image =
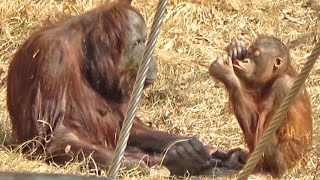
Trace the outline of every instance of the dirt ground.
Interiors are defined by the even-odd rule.
[[[154,53],[159,65],[159,76],[155,84],[144,92],[140,104],[138,114],[143,120],[158,129],[178,134],[197,136],[203,143],[222,149],[238,147],[246,148],[243,139],[240,128],[235,118],[229,112],[227,106],[228,96],[222,85],[214,81],[208,74],[208,65],[218,56],[225,54],[224,49],[233,37],[240,37],[248,44],[259,34],[273,35],[280,38],[290,49],[290,53],[296,63],[298,70],[302,68],[315,43],[320,40],[320,0],[249,0],[245,1],[237,0],[171,0],[168,4],[164,20]],[[8,66],[13,54],[29,35],[48,21],[55,22],[62,14],[77,15],[100,4],[102,0],[67,0],[63,1],[45,0],[1,0],[0,5],[0,138],[2,145],[10,136],[10,130],[11,126],[6,107],[6,78]],[[308,154],[309,160],[307,167],[296,167],[285,175],[282,179],[316,179],[320,177],[319,169],[320,163],[320,126],[320,60],[315,66],[307,80],[306,85],[311,99],[314,121],[314,145]],[[0,171],[35,172],[72,174],[83,175],[96,174],[85,169],[80,169],[78,164],[73,164],[63,167],[48,165],[40,161],[29,161],[17,150],[10,150],[1,145],[0,150]],[[133,5],[141,11],[150,29],[158,1],[133,0]],[[121,173],[121,179],[168,179],[157,171],[153,171],[148,175],[144,176],[140,175],[138,170]],[[257,174],[250,177],[250,179],[272,179],[268,176]],[[199,179],[199,177],[186,177],[184,179]],[[213,177],[200,177],[202,179],[209,179]],[[227,178],[234,179],[235,175]]]

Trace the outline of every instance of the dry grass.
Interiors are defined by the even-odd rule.
[[[319,38],[320,27],[319,20],[319,0],[311,0],[309,4],[296,0],[250,0],[246,1],[236,0],[170,0],[155,52],[159,65],[159,79],[151,88],[145,91],[138,112],[139,116],[158,129],[185,135],[196,136],[205,143],[220,148],[244,147],[240,129],[234,117],[227,112],[227,95],[221,84],[216,83],[209,77],[206,66],[216,57],[224,53],[224,48],[232,38],[240,36],[248,43],[259,34],[266,34],[278,36],[290,47],[292,56],[300,70],[306,58]],[[1,0],[0,5],[0,72],[0,131],[1,138],[10,137],[10,124],[6,107],[6,75],[8,64],[12,56],[22,42],[35,30],[48,20],[55,21],[61,13],[75,15],[87,10],[101,3],[97,0],[90,0],[86,1],[76,0],[55,1],[51,0]],[[296,167],[286,175],[283,179],[312,179],[319,175],[318,168],[320,164],[320,126],[320,100],[319,96],[320,86],[320,62],[318,62],[307,81],[307,87],[310,94],[312,104],[314,121],[314,145],[309,154],[310,160],[306,168]],[[39,161],[28,161],[18,152],[11,151],[1,147],[0,152],[0,171],[43,172],[74,174],[81,174],[85,175],[94,173],[79,168],[79,164],[74,164],[64,167],[57,167],[53,165],[47,165]],[[134,5],[140,9],[146,19],[149,28],[151,25],[157,1],[134,0]],[[140,176],[137,171],[122,173],[122,179],[159,179],[160,175],[152,173],[148,176]],[[262,178],[271,179],[267,176],[255,175],[251,178],[258,179]]]

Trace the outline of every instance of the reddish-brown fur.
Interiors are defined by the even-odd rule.
[[[69,139],[80,140],[94,145],[105,144],[112,154],[117,139],[116,132],[120,130],[124,112],[129,98],[126,82],[120,85],[120,77],[115,66],[119,63],[122,40],[115,34],[122,34],[128,23],[128,19],[125,13],[127,9],[134,9],[124,6],[118,6],[111,10],[104,6],[79,17],[37,32],[26,41],[19,49],[10,65],[8,76],[8,107],[12,122],[14,138],[18,144],[34,138],[51,149],[40,150],[50,154],[70,143],[53,145],[57,136]],[[90,63],[82,49],[82,43],[88,35],[86,31],[91,30],[90,35],[95,36],[102,34],[102,23],[112,24],[106,35],[109,40],[105,46],[105,51],[114,47],[112,54],[98,51],[101,47],[90,47],[92,51],[98,52],[91,53],[97,57],[90,57],[104,60],[95,63],[100,63],[96,70],[98,78],[86,72],[85,65]],[[91,87],[89,83],[95,83],[95,80],[102,77],[105,79],[104,86],[111,89],[103,89],[99,92]],[[102,12],[106,12],[102,22],[92,23],[90,19],[96,16],[102,16]],[[137,132],[140,128],[141,122],[137,120],[134,126]],[[51,142],[45,143],[45,138],[50,138]],[[112,13],[119,13],[116,19]],[[99,39],[94,37],[88,37],[92,40]],[[93,41],[93,45],[99,46]]]
[[[210,74],[218,80],[225,84],[230,96],[230,101],[234,113],[243,131],[245,140],[249,149],[249,154],[251,154],[262,136],[266,128],[277,111],[281,102],[291,87],[298,73],[291,64],[289,52],[283,43],[279,40],[275,38],[262,36],[255,41],[248,49],[248,53],[243,43],[236,41],[232,42],[227,48],[230,56],[230,60],[225,60],[219,59],[210,66]],[[257,170],[262,170],[271,173],[274,177],[279,177],[289,168],[291,168],[301,160],[312,143],[312,115],[310,101],[305,88],[303,88],[294,102],[291,106],[286,116],[266,150],[260,162],[257,167]],[[253,75],[249,76],[248,72],[250,67],[253,67]],[[255,62],[254,66],[250,66],[251,62]],[[274,60],[278,60],[276,64],[273,64]],[[265,72],[271,72],[268,76]]]
[[[91,157],[99,167],[104,167],[109,165],[113,157],[116,144],[125,114],[140,60],[144,51],[144,44],[146,33],[144,21],[140,13],[128,4],[120,3],[109,6],[105,5],[92,10],[86,13],[40,30],[31,36],[17,51],[9,67],[7,91],[7,103],[10,116],[15,143],[23,143],[31,140],[23,150],[25,152],[33,152],[34,156],[44,156],[48,160],[59,164],[63,164],[77,158],[81,160]],[[125,153],[124,165],[130,167],[139,163],[153,165],[161,162],[162,153],[171,145],[164,159],[163,163],[173,174],[182,175],[188,170],[191,174],[197,174],[222,162],[212,158],[203,145],[195,138],[174,135],[152,129],[144,124],[136,116]],[[153,82],[156,70],[150,71],[150,65],[146,81],[146,85]],[[149,74],[152,79],[147,79]],[[136,40],[130,38],[141,38]],[[183,140],[175,144],[171,144]]]

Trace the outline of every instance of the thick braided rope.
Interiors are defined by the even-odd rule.
[[[144,85],[145,80],[152,54],[160,28],[163,19],[163,15],[165,11],[165,8],[167,4],[167,0],[160,0],[157,9],[151,29],[150,35],[147,43],[143,61],[141,62],[133,90],[124,122],[122,128],[120,132],[119,139],[116,147],[114,159],[113,160],[109,171],[108,176],[114,179],[117,177],[120,166],[121,161],[123,157],[125,149],[126,148],[130,133],[132,127],[133,121],[138,105]]]
[[[312,52],[307,61],[296,80],[294,82],[293,86],[289,91],[285,98],[281,104],[277,112],[273,118],[255,149],[248,160],[244,168],[240,173],[238,177],[238,180],[244,180],[248,178],[248,177],[253,171],[269,143],[272,137],[275,133],[279,127],[282,121],[287,113],[288,109],[295,98],[299,92],[311,70],[316,62],[320,54],[320,42],[318,42]]]

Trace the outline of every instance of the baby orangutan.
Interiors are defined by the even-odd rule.
[[[251,154],[261,138],[266,128],[279,108],[281,102],[291,87],[298,74],[292,65],[289,52],[286,46],[278,39],[274,37],[263,36],[256,39],[248,49],[246,47],[242,41],[234,40],[228,45],[227,50],[229,57],[225,59],[219,58],[210,65],[209,72],[212,77],[224,84],[229,94],[232,109],[243,132],[246,143],[249,149],[249,154]],[[301,160],[302,164],[306,164],[304,156],[308,148],[312,143],[312,127],[313,122],[310,101],[305,88],[303,88],[289,109],[285,118],[273,138],[271,142],[257,166],[257,170],[267,172],[276,177],[281,177],[287,169],[291,168]]]

